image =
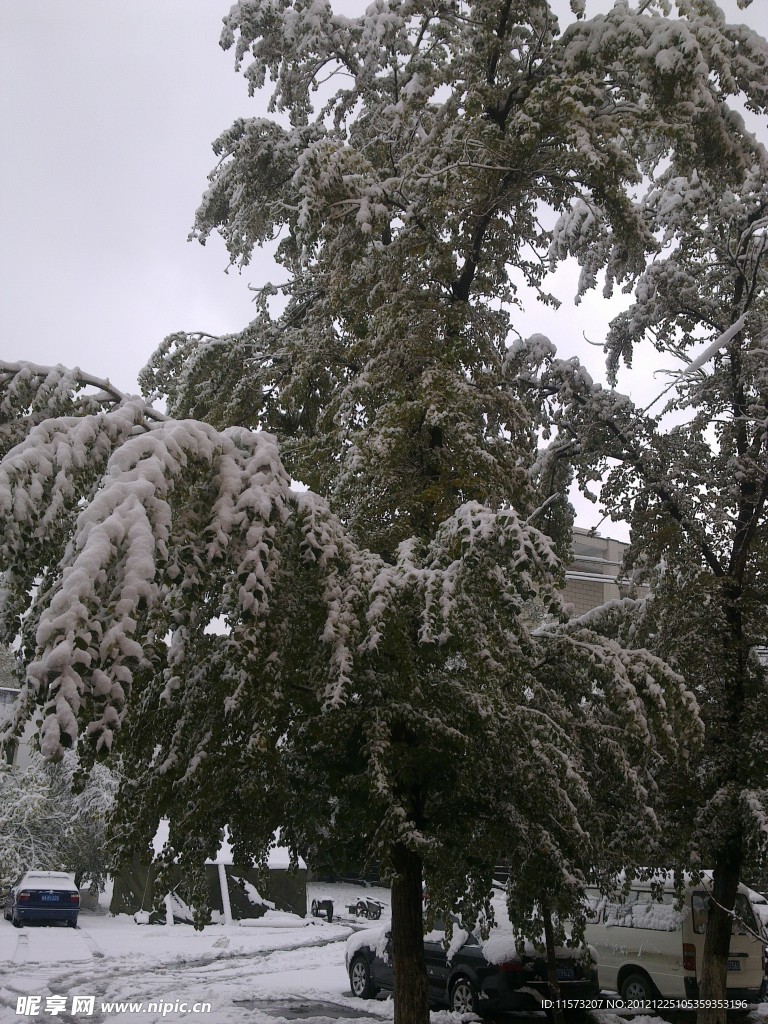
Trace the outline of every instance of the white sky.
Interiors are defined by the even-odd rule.
[[[165,335],[176,330],[223,332],[242,329],[253,315],[247,283],[259,284],[274,275],[267,261],[254,261],[243,276],[227,268],[226,251],[216,236],[203,247],[186,239],[213,160],[211,143],[236,117],[265,113],[265,98],[249,99],[244,79],[233,71],[233,56],[218,47],[219,31],[229,3],[215,0],[1,0],[0,15],[0,358],[75,365],[111,380],[123,390],[136,391],[136,374]],[[602,353],[584,344],[583,335],[600,342],[606,317],[603,301],[595,295],[576,308],[566,301],[558,314],[534,305],[520,329],[524,335],[539,330],[550,335],[564,355],[579,354],[597,378],[602,378]],[[720,0],[731,21],[746,21],[768,37],[768,1],[760,0],[741,13],[733,0]],[[651,367],[639,365],[621,387],[635,395],[655,394],[665,382],[649,380]],[[564,274],[553,289],[565,300],[573,292],[572,278]],[[611,7],[611,0],[587,0],[587,14]],[[579,522],[591,526],[597,519],[587,507]],[[567,0],[553,0],[554,9],[567,15]],[[359,9],[364,0],[343,0],[347,10]]]

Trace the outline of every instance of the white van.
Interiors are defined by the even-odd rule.
[[[650,882],[634,881],[626,897],[607,897],[594,890],[587,891],[593,918],[586,923],[585,938],[597,951],[599,979],[604,990],[617,991],[622,999],[632,1001],[665,999],[688,1000],[697,999],[712,878],[705,876],[700,883],[685,887],[683,902],[679,907],[671,878],[655,879],[655,893]],[[736,898],[734,923],[729,953],[727,989],[729,999],[759,1002],[763,991],[766,966],[765,939],[750,902],[750,891],[742,884]],[[660,887],[662,901],[657,899]]]

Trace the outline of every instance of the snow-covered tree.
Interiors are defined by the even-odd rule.
[[[47,762],[37,753],[23,767],[0,764],[0,885],[12,883],[28,869],[73,871],[78,884],[89,881],[102,888],[107,872],[106,820],[114,799],[117,779],[105,765],[96,764],[81,783],[78,793],[72,791],[78,763],[71,752],[59,763]]]
[[[20,685],[18,666],[15,658],[11,649],[5,646],[0,645],[0,687],[12,689],[18,689]]]
[[[0,687],[7,690],[18,691],[21,685],[21,678],[20,667],[14,654],[10,647],[0,644]],[[15,739],[5,743],[0,743],[0,760],[10,761],[14,760],[16,744]],[[6,694],[0,702],[0,721],[5,721],[10,703],[14,701],[17,695],[16,693]]]
[[[612,277],[641,272],[659,239],[632,199],[646,177],[689,156],[703,124],[713,167],[750,146],[735,130],[727,98],[743,90],[764,106],[765,61],[752,34],[723,25],[708,0],[680,2],[674,19],[649,2],[560,28],[546,0],[495,0],[438,6],[380,0],[358,17],[337,15],[326,3],[241,0],[225,19],[224,45],[233,45],[253,90],[272,82],[274,119],[238,120],[215,144],[220,160],[197,216],[198,238],[220,230],[236,263],[247,265],[254,247],[276,238],[285,284],[262,288],[255,320],[237,337],[172,336],[141,375],[147,396],[167,398],[168,417],[79,373],[3,363],[0,506],[3,519],[4,627],[28,661],[28,701],[47,700],[42,747],[52,757],[82,736],[84,748],[120,751],[124,772],[115,831],[118,843],[149,842],[159,814],[170,814],[170,855],[187,867],[214,852],[222,824],[229,823],[236,856],[262,856],[277,825],[294,848],[339,846],[374,857],[392,874],[397,1020],[417,1024],[427,1019],[420,885],[474,913],[486,893],[492,861],[535,835],[567,871],[569,850],[596,814],[594,750],[648,823],[654,761],[699,731],[695,705],[680,679],[654,656],[601,639],[587,624],[556,628],[564,617],[557,589],[570,519],[567,460],[538,458],[544,403],[529,383],[552,354],[542,338],[508,347],[519,282],[542,290],[549,257],[595,249],[587,272],[609,260]],[[546,212],[572,210],[555,241],[542,224]],[[531,602],[545,609],[547,625],[533,627]],[[313,491],[292,490],[288,473]]]
[[[647,806],[642,758],[658,763],[675,719],[696,720],[690,696],[657,658],[600,642],[593,634],[529,627],[532,597],[559,619],[558,563],[548,539],[514,511],[465,502],[428,537],[403,540],[391,561],[354,543],[319,497],[291,489],[270,437],[238,427],[221,432],[200,421],[171,421],[135,401],[106,391],[84,402],[76,373],[5,364],[3,398],[7,423],[29,422],[28,435],[8,452],[0,465],[4,542],[6,630],[18,632],[29,675],[28,700],[47,700],[41,747],[50,757],[81,740],[83,758],[112,749],[120,754],[123,778],[113,835],[125,854],[149,843],[161,814],[170,814],[172,849],[183,865],[200,865],[217,847],[220,827],[228,822],[237,859],[264,855],[277,825],[295,849],[337,850],[340,843],[398,873],[392,899],[401,918],[418,910],[418,946],[421,950],[421,882],[423,871],[448,901],[462,896],[470,913],[486,895],[492,863],[543,805],[562,829],[579,830],[591,800],[586,752],[598,744],[641,808]],[[37,403],[56,415],[38,422]]]
[[[768,462],[768,351],[765,344],[768,307],[768,153],[747,131],[739,115],[731,114],[735,148],[725,165],[711,166],[705,158],[660,167],[635,211],[659,241],[659,253],[639,275],[626,275],[634,290],[634,303],[613,321],[605,346],[614,383],[621,360],[630,364],[640,344],[652,345],[666,357],[671,382],[649,409],[637,409],[625,396],[597,387],[579,365],[553,361],[539,382],[556,396],[554,415],[560,431],[549,455],[580,461],[583,481],[603,480],[601,497],[612,516],[629,521],[634,533],[627,564],[653,588],[651,599],[626,605],[619,634],[631,643],[645,643],[683,671],[697,697],[706,726],[706,744],[689,772],[672,784],[669,834],[677,836],[694,867],[714,868],[714,892],[706,941],[702,996],[724,999],[732,907],[743,868],[768,848],[768,774],[762,754],[768,740],[768,679],[758,651],[768,643],[766,609]],[[592,279],[606,260],[595,260],[595,248],[578,242],[573,247]],[[763,41],[761,62],[750,72],[757,81],[768,50]],[[570,218],[581,216],[576,208],[560,225],[566,235]],[[714,12],[702,25],[718,24]],[[707,1016],[723,1021],[724,1011]]]
[[[31,867],[59,870],[62,866],[58,854],[58,838],[68,819],[65,808],[57,809],[52,814],[48,799],[50,784],[41,763],[33,762],[28,773],[5,762],[0,765],[0,793],[2,797],[2,826],[0,853],[0,883],[11,884],[24,871]]]

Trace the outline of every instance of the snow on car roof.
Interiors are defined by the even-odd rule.
[[[73,877],[71,873],[60,871],[31,870],[26,873],[26,877],[56,878],[65,879],[72,881]]]
[[[66,890],[76,888],[72,875],[65,872],[43,871],[28,871],[24,876],[20,885],[26,886],[35,885],[44,885],[46,889]]]

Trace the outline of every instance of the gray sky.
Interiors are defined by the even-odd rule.
[[[245,325],[252,314],[245,278],[223,273],[228,263],[223,245],[214,240],[205,247],[185,241],[213,159],[210,142],[237,116],[251,114],[257,107],[217,41],[226,4],[206,0],[4,0],[0,6],[0,113],[3,143],[0,170],[0,289],[0,351],[4,357],[79,365],[97,375],[109,375],[120,388],[136,391],[135,375],[164,335],[178,329],[234,330]]]
[[[0,7],[0,331],[0,357],[79,366],[133,392],[137,372],[163,337],[174,330],[204,330],[215,334],[244,327],[252,315],[248,283],[259,284],[273,275],[267,263],[254,262],[243,276],[228,268],[224,245],[215,237],[204,247],[186,239],[213,160],[210,143],[237,117],[265,113],[265,99],[249,99],[244,79],[233,71],[233,55],[218,48],[221,19],[230,4],[216,0],[2,0]],[[522,333],[540,330],[550,335],[564,354],[573,354],[575,339],[600,341],[605,320],[604,303],[595,295],[576,309],[566,304],[556,317],[540,307],[531,308]],[[731,21],[746,21],[768,37],[768,1],[758,0],[747,11],[737,11],[736,0],[720,0]],[[622,387],[640,396],[656,386],[640,366]],[[578,352],[596,376],[601,376],[601,352],[582,344]],[[587,0],[587,13],[611,7],[611,0]],[[561,298],[572,292],[571,278],[562,275]],[[360,9],[363,1],[345,0],[346,9]],[[555,9],[567,11],[567,0],[554,0]]]

